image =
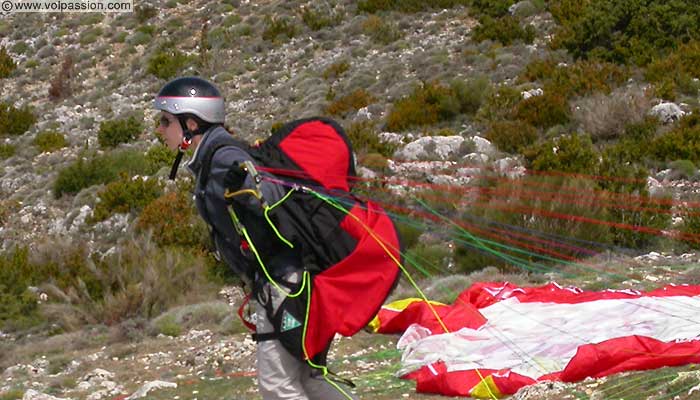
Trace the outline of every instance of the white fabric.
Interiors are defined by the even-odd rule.
[[[541,375],[562,370],[573,356],[580,345],[597,343],[613,338],[634,335],[648,336],[665,342],[700,338],[700,297],[673,296],[669,297],[644,297],[620,300],[599,300],[575,304],[521,303],[515,298],[504,300],[479,310],[489,321],[477,330],[465,328],[449,334],[430,335],[429,330],[415,324],[408,328],[398,343],[398,347],[403,350],[401,375],[440,360],[444,361],[449,371],[480,369],[511,369],[515,372],[535,379]]]

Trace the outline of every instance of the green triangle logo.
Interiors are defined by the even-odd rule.
[[[285,310],[283,310],[281,329],[281,332],[285,332],[296,328],[301,326],[301,323],[289,313]]]

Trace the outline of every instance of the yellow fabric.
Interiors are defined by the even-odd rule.
[[[411,304],[415,302],[420,302],[424,300],[417,298],[407,298],[392,302],[386,305],[382,306],[382,309],[387,309],[391,311],[401,312],[405,309]],[[372,332],[378,332],[381,326],[381,322],[378,315],[373,318],[373,319],[368,325]],[[444,305],[444,303],[437,302],[433,301],[429,301],[430,304],[435,305]]]
[[[495,383],[491,375],[489,375],[483,379],[471,390],[470,395],[472,397],[489,399],[500,398],[504,397]]]

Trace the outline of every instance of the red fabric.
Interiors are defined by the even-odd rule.
[[[358,204],[349,212],[359,218],[372,234],[350,217],[343,224],[358,225],[348,231],[353,232],[364,232],[355,249],[350,255],[337,264],[314,277],[305,344],[308,356],[312,357],[325,348],[337,332],[345,336],[353,335],[368,324],[382,304],[392,287],[399,272],[398,266],[377,241],[373,235],[380,239],[396,260],[400,260],[398,237],[392,222],[379,206],[368,201],[366,210]]]
[[[476,283],[459,295],[457,301],[468,303],[479,309],[489,306],[499,301],[514,297],[522,303],[529,302],[538,302],[564,304],[573,304],[591,301],[609,299],[626,299],[644,297],[692,296],[700,295],[700,285],[668,285],[662,288],[647,292],[641,292],[630,290],[608,290],[596,292],[586,292],[578,288],[566,288],[553,283],[537,287],[522,288],[507,282],[487,282],[485,283]]]
[[[472,389],[482,381],[486,377],[491,376],[499,390],[500,394],[510,395],[514,394],[521,388],[535,383],[534,379],[506,370],[501,371],[489,369],[458,371],[448,371],[443,362],[437,362],[428,366],[424,366],[419,369],[401,378],[416,380],[416,391],[420,393],[432,393],[450,396],[469,396]]]
[[[380,323],[377,333],[403,333],[411,324],[416,323],[431,330],[432,333],[437,334],[445,332],[428,305],[423,301],[417,301],[412,303],[403,310],[399,311],[383,308],[379,311],[378,316]],[[432,306],[444,324],[450,332],[458,330],[465,327],[476,329],[483,325],[487,321],[485,317],[478,312],[475,307],[467,303],[451,305],[434,305]]]
[[[350,190],[347,178],[350,159],[349,149],[346,143],[331,126],[320,121],[311,121],[300,125],[281,141],[279,145],[283,152],[314,180],[320,183],[327,189],[339,189],[345,191]]]
[[[666,366],[675,366],[700,362],[700,341],[696,340],[680,342],[663,342],[646,336],[628,336],[608,340],[597,344],[584,345],[579,347],[576,354],[569,362],[560,375],[560,379],[565,382],[573,382],[582,380],[588,377],[596,378],[631,370],[645,370],[654,369]]]

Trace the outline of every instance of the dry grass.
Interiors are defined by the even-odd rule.
[[[590,134],[594,140],[602,140],[618,138],[623,134],[626,126],[633,123],[638,123],[642,121],[651,107],[650,100],[641,88],[635,86],[617,90],[608,95],[599,93],[588,97],[582,98],[575,102],[573,109],[573,118],[580,126],[583,131]]]

